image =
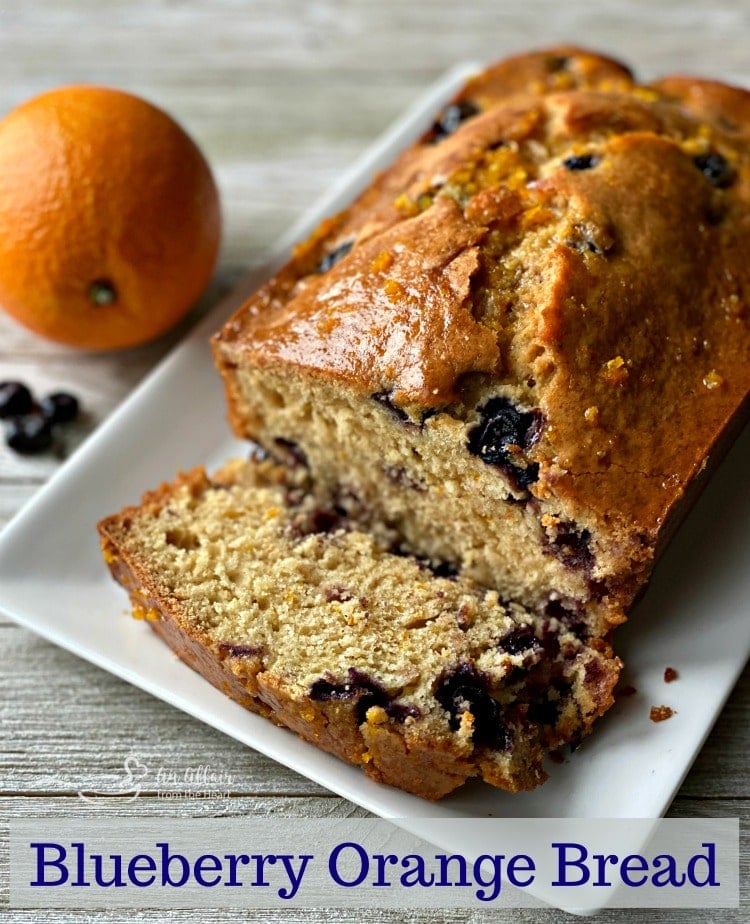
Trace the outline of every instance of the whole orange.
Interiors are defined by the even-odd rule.
[[[195,143],[169,115],[140,98],[119,90],[90,86],[68,86],[45,93],[16,108],[0,122],[0,306],[28,328],[53,339],[80,348],[115,349],[149,341],[175,324],[193,305],[212,275],[218,251],[221,221],[218,192],[209,167]]]

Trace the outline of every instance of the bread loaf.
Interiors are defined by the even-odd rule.
[[[583,621],[599,637],[620,622],[644,585],[664,542],[725,441],[738,427],[750,384],[748,154],[750,93],[707,81],[673,78],[641,86],[616,62],[566,47],[507,60],[470,81],[429,132],[346,211],[324,223],[286,266],[231,319],[213,342],[235,433],[258,441],[280,459],[288,450],[305,459],[320,494],[364,518],[389,524],[417,554],[456,563],[472,578],[529,607]]]
[[[544,751],[579,741],[610,704],[620,665],[611,648],[611,630],[625,619],[679,519],[744,419],[750,382],[750,164],[750,93],[709,81],[678,77],[640,85],[621,64],[568,46],[509,59],[472,78],[426,134],[344,212],[325,221],[279,273],[245,304],[212,341],[234,432],[258,443],[273,461],[235,463],[212,478],[197,470],[101,524],[105,556],[149,623],[184,659],[232,697],[386,782],[429,798],[438,798],[473,776],[515,792],[542,782]]]

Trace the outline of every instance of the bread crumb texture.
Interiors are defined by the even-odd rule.
[[[511,790],[532,788],[545,777],[542,763],[545,750],[586,734],[595,718],[609,706],[619,667],[608,646],[587,636],[581,625],[533,613],[458,573],[441,577],[441,565],[402,551],[387,530],[364,532],[348,517],[318,508],[315,498],[274,464],[237,461],[210,479],[198,470],[146,497],[145,503],[100,523],[106,559],[115,575],[130,588],[136,618],[172,623],[187,639],[197,639],[221,669],[211,678],[219,686],[233,679],[259,711],[273,710],[278,721],[354,762],[375,776],[429,796],[439,795],[475,774]],[[441,782],[428,784],[408,771],[409,756],[429,769],[436,760]]]

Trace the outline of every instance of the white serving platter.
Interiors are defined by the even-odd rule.
[[[142,492],[197,464],[213,467],[247,448],[232,439],[225,418],[222,389],[208,350],[207,337],[286,256],[293,241],[306,237],[322,217],[341,208],[433,120],[435,114],[474,68],[466,66],[447,74],[377,142],[348,176],[275,246],[264,268],[253,273],[174,350],[48,482],[0,535],[0,609],[16,622],[258,750],[377,815],[395,820],[429,838],[429,819],[480,817],[599,818],[656,818],[663,814],[704,742],[750,654],[750,478],[750,431],[741,436],[678,534],[658,568],[650,588],[626,627],[617,633],[616,648],[626,663],[625,679],[638,693],[620,700],[585,743],[561,765],[550,764],[550,781],[531,794],[509,795],[483,784],[470,784],[435,805],[367,779],[360,770],[350,767],[235,704],[180,662],[144,624],[122,616],[127,602],[102,563],[95,525],[99,519],[140,498]],[[656,724],[649,720],[650,706],[664,704],[676,711],[672,719]],[[677,670],[680,678],[667,686],[662,678],[667,665]]]

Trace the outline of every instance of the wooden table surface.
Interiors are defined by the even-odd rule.
[[[225,235],[217,276],[201,305],[206,311],[290,224],[419,93],[447,68],[462,60],[489,61],[510,52],[566,40],[608,51],[629,61],[644,77],[689,70],[750,85],[750,7],[746,2],[669,0],[647,5],[613,0],[503,4],[495,0],[378,0],[108,0],[35,0],[0,4],[0,115],[41,90],[72,82],[104,83],[137,92],[172,112],[198,140],[216,172],[224,203]],[[357,815],[362,811],[298,775],[13,624],[0,614],[0,834],[8,819],[31,815],[62,817],[86,811],[116,817],[131,813],[200,816],[223,814]],[[66,388],[80,395],[87,413],[66,447],[71,452],[119,403],[186,330],[186,325],[157,343],[114,355],[81,354],[47,343],[0,316],[0,379],[22,378],[37,390]],[[746,824],[750,808],[747,765],[750,674],[747,669],[669,811],[672,816],[739,816]],[[186,768],[206,766],[232,772],[232,790],[227,799],[191,799],[190,785],[182,783],[186,798],[164,803],[155,792],[130,803],[112,797],[89,806],[78,799],[79,790],[106,790],[122,775],[124,758],[132,754],[181,778]],[[568,918],[560,912],[443,912],[201,912],[204,922],[252,920],[285,921],[556,921]],[[0,525],[9,520],[60,465],[60,457],[21,458],[0,447]],[[7,849],[0,844],[0,921],[162,921],[167,915],[157,912],[42,913],[7,909]],[[598,918],[603,921],[716,921],[716,912],[612,912]],[[722,912],[721,921],[748,920],[744,910]],[[743,884],[748,883],[747,833],[743,838]],[[190,912],[172,912],[169,920],[193,920]]]

